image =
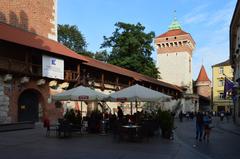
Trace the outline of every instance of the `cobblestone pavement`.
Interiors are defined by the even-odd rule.
[[[233,125],[232,121],[228,121],[224,120],[222,123],[217,117],[213,119],[215,127],[212,130],[210,138],[210,142],[208,143],[205,141],[200,142],[195,140],[195,121],[187,120],[183,120],[185,121],[181,123],[177,121],[176,124],[178,128],[176,130],[176,135],[186,146],[194,148],[197,151],[209,157],[209,158],[220,159],[238,159],[240,155],[239,142],[240,144],[240,133],[239,135],[240,130],[239,126]]]
[[[104,136],[95,134],[79,135],[75,135],[70,138],[64,139],[60,139],[56,137],[54,133],[49,137],[45,137],[45,130],[39,126],[35,129],[7,132],[0,133],[0,151],[1,159],[16,159],[14,158],[23,159],[29,158],[40,159],[51,159],[55,158],[60,159],[125,159],[144,159],[148,158],[155,159],[201,159],[209,159],[209,157],[203,153],[200,152],[194,148],[183,141],[182,142],[182,138],[178,137],[174,140],[166,140],[159,137],[154,137],[147,141],[139,142],[119,142],[115,141],[111,135],[106,135]]]

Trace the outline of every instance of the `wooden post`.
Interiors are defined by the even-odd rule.
[[[86,69],[83,69],[83,85],[86,86]]]
[[[25,64],[26,68],[24,68],[24,74],[26,70],[28,74],[30,72],[29,61],[29,54],[27,53],[25,53]]]
[[[132,84],[131,80],[129,80],[128,85],[131,86],[131,82]]]
[[[116,77],[116,87],[118,87],[119,81],[119,77]]]
[[[81,78],[80,74],[81,76],[80,69],[81,68],[79,63],[77,66],[77,78],[78,76],[77,81],[78,86],[80,83],[80,76]]]
[[[104,73],[102,73],[101,76],[101,89],[103,92],[104,88]]]

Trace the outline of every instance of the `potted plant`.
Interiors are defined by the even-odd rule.
[[[162,134],[162,137],[170,139],[171,137],[172,132],[174,123],[174,121],[170,111],[163,111],[160,109],[159,108],[158,113],[159,122]]]

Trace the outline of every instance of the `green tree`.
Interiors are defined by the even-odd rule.
[[[97,52],[96,52],[94,56],[94,58],[98,60],[103,62],[107,62],[109,57],[109,56],[106,50],[101,51]]]
[[[59,23],[58,28],[58,41],[70,49],[76,52],[76,53],[92,57],[93,55],[94,54],[86,50],[87,44],[83,35],[79,30],[77,26],[75,25],[70,25],[66,24],[60,25]]]
[[[104,41],[102,45],[101,44],[101,48],[111,48],[111,51],[107,62],[122,67],[150,76],[150,77],[159,78],[159,73],[155,65],[151,56],[153,49],[154,49],[152,45],[153,39],[155,36],[154,32],[144,33],[145,27],[139,23],[135,24],[137,25],[124,23],[123,22],[119,22],[115,24],[116,28],[112,36],[108,37],[108,38],[104,36]]]

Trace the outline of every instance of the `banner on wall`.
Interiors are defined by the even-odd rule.
[[[57,58],[44,55],[42,57],[42,69],[43,77],[47,77],[56,79],[60,79],[63,80],[64,78],[64,60],[62,59]]]

